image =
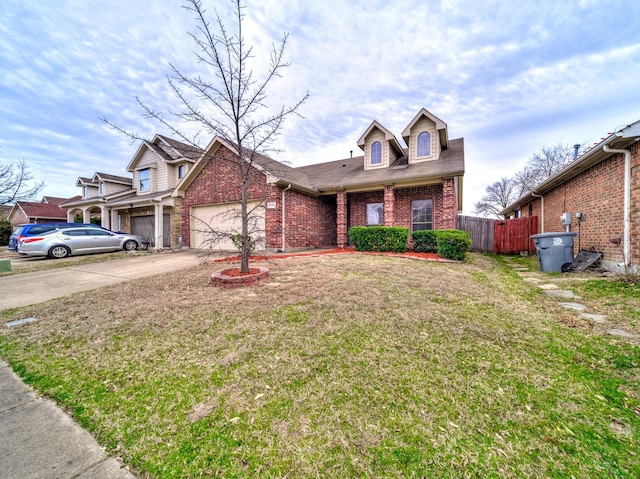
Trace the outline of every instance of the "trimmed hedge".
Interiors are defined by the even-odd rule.
[[[416,231],[412,233],[413,251],[418,252],[435,253],[444,258],[458,260],[463,260],[467,251],[469,251],[471,242],[469,234],[466,232],[458,230],[423,230],[421,231]]]
[[[471,241],[469,233],[464,231],[456,230],[439,230],[437,236],[437,254],[444,258],[456,260],[464,260],[466,253],[470,249]]]
[[[409,232],[408,228],[398,227],[371,226],[367,227],[353,227],[349,229],[349,235],[350,241],[357,251],[390,252],[406,252],[408,236]]]
[[[437,230],[418,230],[420,231],[415,231],[411,234],[413,246],[412,250],[416,252],[429,253],[436,253],[438,248],[437,243]]]

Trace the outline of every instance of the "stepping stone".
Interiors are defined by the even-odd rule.
[[[570,309],[578,311],[583,311],[587,308],[583,305],[578,303],[572,302],[560,302],[559,304],[563,307],[567,309]]]
[[[549,283],[547,284],[539,285],[539,289],[540,288],[544,290],[558,290],[559,288],[558,286],[554,284]]]
[[[523,277],[523,280],[530,283],[536,284],[542,282],[543,280],[539,278],[533,277]]]
[[[581,297],[576,295],[570,290],[564,290],[553,289],[549,290],[545,290],[545,292],[550,298],[555,299],[581,299]]]
[[[578,316],[584,319],[587,319],[596,323],[600,323],[601,324],[606,322],[606,315],[589,313],[582,313]]]
[[[629,338],[634,336],[630,333],[624,330],[618,329],[608,329],[606,332],[611,335],[615,336]]]
[[[515,271],[524,272],[528,272],[529,270],[529,268],[523,267],[513,267],[514,272]]]

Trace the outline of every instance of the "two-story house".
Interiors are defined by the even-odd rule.
[[[141,236],[144,241],[157,248],[167,247],[177,243],[180,230],[180,215],[176,213],[174,201],[171,195],[176,186],[203,152],[162,135],[156,135],[152,141],[143,141],[127,167],[131,177],[125,177],[96,172],[91,178],[81,177],[77,179],[76,186],[82,188],[82,195],[80,199],[64,203],[67,213],[68,221],[73,221],[77,215],[81,215],[84,222],[89,222],[92,218],[99,217],[101,225],[113,230],[129,232]]]

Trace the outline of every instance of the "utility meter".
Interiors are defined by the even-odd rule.
[[[564,226],[567,226],[571,225],[571,213],[567,212],[566,212],[562,214],[560,218]]]

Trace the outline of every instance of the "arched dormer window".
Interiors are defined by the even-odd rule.
[[[417,156],[420,157],[431,156],[431,136],[429,132],[423,132],[418,135],[418,149]]]
[[[376,141],[372,144],[371,149],[371,165],[378,165],[382,163],[382,146],[380,142]]]

